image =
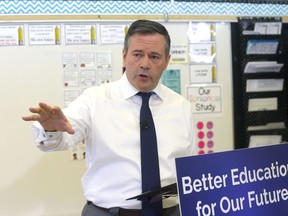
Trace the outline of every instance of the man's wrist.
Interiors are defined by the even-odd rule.
[[[44,129],[45,132],[57,132],[57,130],[48,130]]]

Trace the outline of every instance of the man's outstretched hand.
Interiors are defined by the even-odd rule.
[[[73,129],[71,125],[62,111],[59,107],[55,106],[51,106],[47,104],[40,102],[38,107],[33,107],[29,108],[29,111],[34,114],[29,116],[25,116],[21,118],[25,121],[38,121],[46,131],[59,131],[66,132],[70,134],[74,134],[75,131]]]

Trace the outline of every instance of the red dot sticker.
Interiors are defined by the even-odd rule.
[[[209,131],[207,132],[207,136],[210,140],[214,135],[213,131]]]
[[[203,147],[204,149],[205,143],[204,141],[203,141],[199,141],[198,143],[198,147],[202,149]]]
[[[200,129],[202,129],[204,127],[204,123],[200,121],[197,123],[197,128]]]
[[[211,140],[210,139],[207,143],[208,148],[213,148],[214,144],[215,143]]]
[[[208,153],[209,154],[214,153],[214,151],[213,150],[209,150]]]
[[[198,132],[198,138],[201,139],[205,136],[205,135],[203,131],[199,131],[201,132]]]
[[[197,153],[200,155],[206,154],[205,153],[205,151],[203,150],[201,150]]]
[[[206,125],[206,126],[208,129],[212,129],[214,125],[212,121],[208,121]]]

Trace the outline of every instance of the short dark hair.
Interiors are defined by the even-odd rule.
[[[129,45],[129,41],[130,37],[137,33],[144,34],[149,34],[158,33],[164,36],[166,41],[165,52],[166,57],[168,57],[170,53],[170,51],[171,41],[170,36],[166,28],[161,24],[157,22],[149,20],[138,20],[134,22],[130,25],[130,26],[127,33],[126,34],[124,44],[124,49],[127,53],[128,51]]]

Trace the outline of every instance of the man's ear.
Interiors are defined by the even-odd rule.
[[[166,61],[166,65],[165,70],[166,70],[169,64],[170,58],[171,58],[171,54],[169,54],[166,59],[167,63]]]
[[[125,59],[127,54],[124,48],[122,50],[122,63],[123,67],[127,66],[125,64]]]

